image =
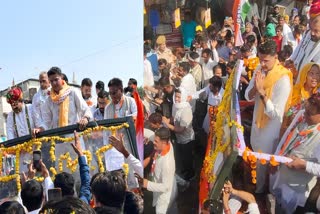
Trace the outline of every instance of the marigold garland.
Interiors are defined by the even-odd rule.
[[[244,59],[244,65],[247,69],[248,79],[251,80],[253,71],[256,69],[260,62],[259,63],[259,58],[257,57],[253,57],[255,58]]]
[[[242,154],[242,159],[243,159],[245,163],[249,164],[249,165],[251,169],[252,184],[256,184],[256,174],[257,176],[256,170],[258,158],[256,157],[248,147],[246,147]],[[279,165],[279,162],[276,161],[274,156],[271,156],[269,161],[270,165],[274,167]],[[262,165],[266,165],[267,164],[267,160],[263,158],[260,158],[259,160]],[[259,153],[261,153],[260,151]]]
[[[235,75],[235,71],[233,71],[230,76],[227,82],[224,93],[223,98],[219,106],[218,107],[218,111],[216,117],[216,122],[214,128],[215,135],[216,137],[215,141],[216,146],[213,152],[209,153],[205,158],[203,165],[203,171],[202,176],[206,177],[209,183],[213,183],[216,179],[216,175],[214,175],[213,170],[216,159],[219,153],[224,153],[228,146],[229,146],[230,142],[223,142],[224,130],[223,128],[226,120],[228,124],[230,120],[230,114],[231,100],[233,80]],[[213,142],[209,142],[207,143],[211,143]]]
[[[129,173],[129,165],[126,163],[124,163],[122,167],[125,175],[127,177]]]
[[[51,142],[50,151],[49,152],[51,161],[54,162],[56,161],[55,150],[55,145],[56,145],[54,140],[52,138]]]
[[[236,128],[240,129],[242,132],[243,134],[244,130],[244,127],[236,121],[235,120],[231,120],[233,121],[229,122],[229,127],[232,127],[233,125],[237,127]]]
[[[43,177],[34,177],[33,179],[39,182],[40,183],[41,183],[46,179]]]
[[[18,193],[21,191],[20,176],[20,153],[23,151],[27,153],[31,153],[34,149],[39,150],[41,149],[42,143],[46,143],[51,142],[51,145],[49,153],[51,162],[55,162],[56,158],[55,153],[55,141],[59,141],[65,143],[74,141],[74,137],[68,137],[53,136],[49,137],[33,138],[26,142],[7,148],[2,145],[0,147],[0,182],[8,182],[14,179],[16,179]],[[16,154],[15,173],[17,174],[5,176],[1,176],[3,169],[2,162],[3,157],[9,154]],[[112,135],[115,135],[117,130],[130,127],[128,123],[123,123],[123,124],[115,126],[106,127],[102,126],[98,126],[93,128],[88,128],[84,131],[78,134],[80,137],[89,135],[93,132],[100,131],[111,131]],[[71,157],[65,154],[62,158],[64,160],[68,159],[67,167],[73,172],[75,171],[78,163],[78,159],[72,161]],[[86,155],[90,169],[93,170],[96,168],[90,165],[92,161],[92,154],[88,151],[84,151],[84,155]],[[109,145],[101,148],[96,152],[100,151],[98,158],[98,160],[100,159],[102,164],[101,152],[109,150],[113,146]],[[55,168],[51,167],[50,170],[54,177],[57,173]],[[63,165],[60,159],[58,165],[59,171],[62,167],[63,170]],[[42,181],[45,179],[42,177],[36,177],[35,180]],[[99,161],[99,169],[104,171],[103,163],[101,166]]]
[[[103,165],[102,157],[102,153],[104,153],[109,150],[113,147],[110,143],[109,145],[106,145],[98,149],[96,152],[97,159],[99,168],[99,172],[104,172],[105,170],[104,166]]]
[[[15,174],[13,175],[9,175],[0,177],[0,182],[2,183],[6,183],[13,180],[16,180],[17,190],[19,193],[21,190],[20,176],[19,174]]]

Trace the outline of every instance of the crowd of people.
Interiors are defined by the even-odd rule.
[[[77,174],[72,174],[66,171],[56,174],[53,182],[45,164],[40,160],[40,169],[29,163],[27,172],[21,172],[21,191],[15,199],[7,198],[1,201],[0,213],[111,213],[143,213],[143,200],[138,181],[135,177],[134,173],[138,176],[143,177],[143,167],[139,157],[132,156],[131,151],[126,145],[125,139],[119,131],[116,136],[110,135],[106,141],[103,136],[94,140],[100,145],[111,144],[113,148],[106,152],[104,160],[106,171],[96,173],[91,177],[87,159],[83,151],[78,134],[75,130],[74,137],[74,143],[70,145],[78,156],[78,165],[80,174],[80,190],[76,186],[76,182],[79,178],[73,177]],[[36,137],[38,133],[55,128],[64,127],[69,125],[78,124],[80,130],[84,130],[90,121],[95,121],[132,116],[135,126],[137,123],[136,119],[143,111],[137,107],[141,102],[137,90],[137,82],[134,78],[129,79],[128,86],[124,88],[122,80],[118,78],[111,79],[108,83],[108,92],[103,81],[97,81],[96,86],[96,97],[92,92],[93,82],[88,78],[83,78],[80,89],[70,86],[66,77],[58,67],[53,67],[47,72],[42,72],[39,76],[40,88],[34,96],[31,104],[25,104],[21,88],[14,86],[8,91],[6,98],[12,109],[7,118],[7,136],[8,140],[28,135]],[[59,188],[62,198],[56,195],[50,199],[49,191]],[[131,173],[126,174],[123,167],[124,162],[128,164]],[[42,176],[45,180],[41,183],[35,177],[35,174]],[[44,163],[48,157],[42,156]],[[0,171],[3,177],[4,171]]]
[[[246,143],[254,152],[291,157],[290,162],[273,166],[257,162],[255,190],[250,194],[247,189],[237,187],[239,180],[226,181],[222,190],[223,213],[236,213],[247,204],[249,213],[264,213],[266,205],[255,199],[266,200],[268,194],[276,199],[276,213],[294,213],[317,212],[320,208],[319,156],[320,98],[319,86],[320,76],[320,0],[311,1],[300,11],[295,8],[290,15],[280,14],[279,6],[275,5],[265,21],[260,19],[258,7],[254,1],[249,0],[252,9],[247,15],[241,38],[243,45],[235,46],[235,20],[227,16],[222,24],[216,22],[206,28],[202,19],[193,20],[192,13],[185,8],[180,28],[182,36],[182,43],[180,47],[167,47],[166,35],[144,35],[144,92],[141,100],[138,92],[136,79],[130,79],[126,88],[118,77],[108,81],[108,93],[102,81],[96,82],[96,96],[92,95],[92,81],[88,78],[83,79],[80,90],[70,87],[67,78],[58,67],[53,67],[47,72],[43,72],[39,74],[40,89],[34,97],[31,104],[25,104],[22,91],[19,87],[12,87],[7,93],[7,102],[13,107],[7,118],[7,140],[27,135],[36,137],[38,133],[55,128],[78,124],[80,130],[84,130],[90,121],[132,116],[137,132],[137,143],[139,147],[139,126],[144,123],[143,156],[134,157],[126,146],[121,134],[109,136],[108,141],[113,147],[104,154],[107,171],[97,173],[91,177],[88,164],[77,132],[73,133],[75,140],[71,145],[77,155],[81,182],[80,189],[76,190],[74,176],[66,171],[56,175],[53,182],[45,164],[41,160],[38,172],[45,178],[42,183],[34,179],[36,170],[31,162],[28,167],[28,172],[21,174],[21,191],[14,200],[8,199],[1,201],[0,213],[142,213],[144,208],[144,213],[212,213],[214,209],[214,202],[207,200],[199,205],[196,196],[186,210],[180,200],[198,194],[200,173],[207,147],[211,121],[214,117],[223,98],[227,82],[235,70],[241,73],[237,90],[240,100],[252,104],[253,112],[250,136]],[[64,198],[49,200],[48,191],[59,188]],[[123,163],[128,163],[130,170],[129,174],[125,174],[121,167]],[[244,62],[243,67],[239,67],[239,59]],[[239,170],[245,172],[247,167]],[[242,182],[250,182],[249,178]],[[101,145],[105,144],[101,138]]]
[[[318,142],[319,110],[320,52],[320,1],[311,1],[301,10],[294,8],[291,15],[280,14],[280,7],[276,4],[265,20],[260,20],[256,1],[249,1],[252,10],[247,15],[242,36],[243,44],[235,47],[235,20],[227,16],[222,24],[214,23],[205,29],[203,22],[194,21],[191,12],[185,7],[180,29],[183,43],[178,47],[167,47],[166,35],[155,35],[145,32],[144,45],[144,84],[145,124],[145,146],[144,167],[145,183],[156,182],[164,186],[160,189],[146,188],[153,192],[153,205],[156,213],[172,213],[172,210],[181,210],[181,204],[177,204],[177,198],[184,197],[188,194],[199,194],[195,191],[186,193],[193,180],[198,185],[199,179],[198,158],[202,162],[204,158],[209,130],[209,107],[218,108],[223,96],[225,86],[239,59],[244,61],[244,66],[237,69],[241,74],[238,93],[241,100],[252,104],[253,112],[250,138],[246,144],[254,151],[291,157],[292,161],[287,164],[281,164],[278,168],[257,163],[257,181],[254,195],[265,201],[269,193],[275,197],[278,211],[299,213],[318,210],[317,201],[319,195],[318,186],[315,181],[318,174],[318,168],[310,168],[318,166]],[[259,213],[257,203],[249,194],[246,200],[249,204],[250,213]],[[236,213],[242,206],[228,206],[226,202],[225,213]],[[225,195],[230,195],[230,191],[231,182],[224,189]],[[208,203],[201,205],[203,214],[207,211]],[[164,138],[159,135],[160,130],[167,133]],[[151,197],[145,199],[146,209],[149,201]],[[269,177],[270,167],[273,174]],[[259,207],[262,213],[265,207]]]

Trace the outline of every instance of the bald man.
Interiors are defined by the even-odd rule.
[[[33,97],[32,101],[33,113],[33,120],[36,121],[36,124],[42,124],[43,121],[41,120],[43,119],[42,115],[44,111],[44,104],[47,99],[48,99],[50,90],[50,83],[48,77],[47,72],[44,71],[39,74],[40,89],[38,91]]]

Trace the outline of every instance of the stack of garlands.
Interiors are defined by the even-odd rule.
[[[253,57],[255,58],[244,59],[244,66],[246,67],[247,73],[249,80],[251,80],[253,72],[257,67],[258,66],[260,62],[259,63],[259,58],[257,57]]]

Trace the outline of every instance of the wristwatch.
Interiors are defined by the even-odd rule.
[[[89,124],[90,120],[88,116],[84,116],[84,118],[86,118]]]

